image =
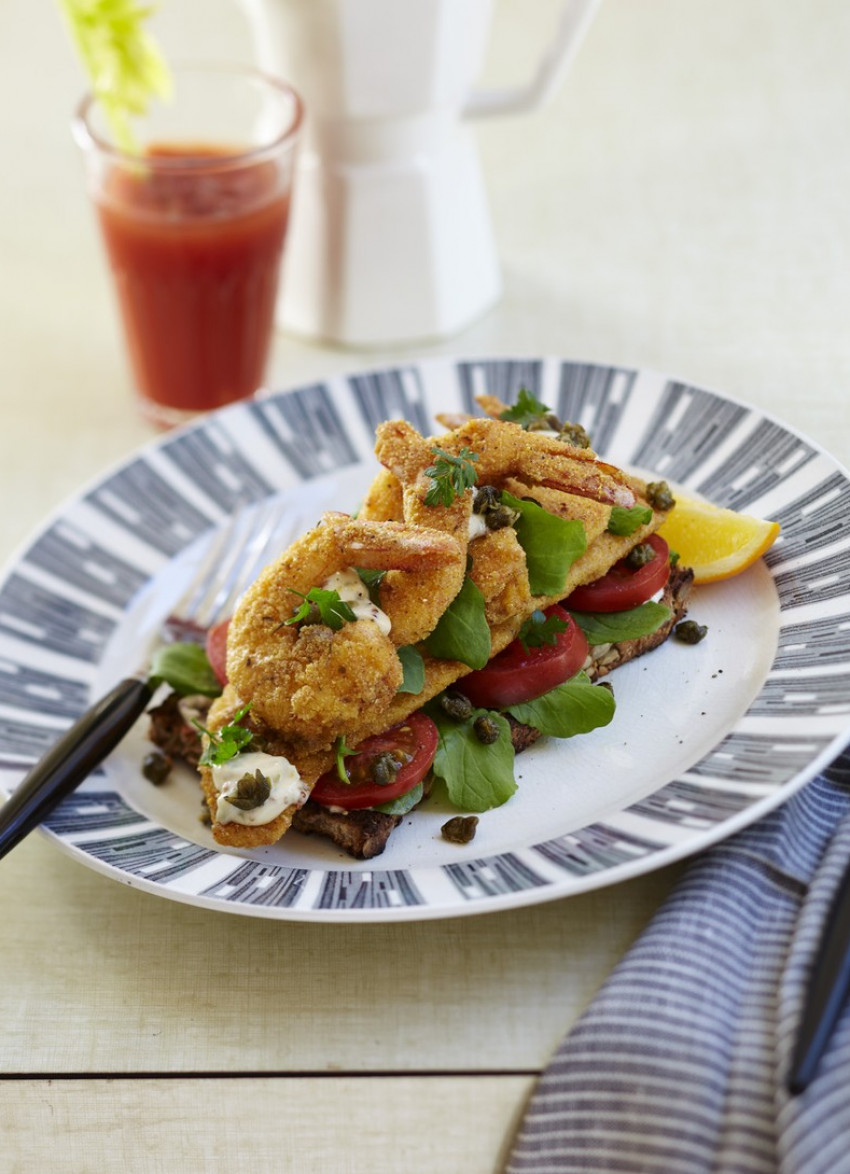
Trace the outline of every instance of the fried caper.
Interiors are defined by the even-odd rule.
[[[473,730],[478,740],[485,745],[489,745],[495,743],[498,739],[500,735],[500,726],[494,717],[489,714],[482,714],[473,722]]]
[[[391,751],[386,751],[377,755],[371,764],[370,775],[373,782],[380,786],[388,786],[394,782],[402,765]]]
[[[271,782],[258,768],[253,774],[247,773],[239,779],[234,791],[226,795],[226,801],[232,806],[243,811],[253,810],[263,805],[269,797],[271,792]]]
[[[461,844],[469,843],[474,838],[479,821],[477,816],[459,816],[451,817],[441,828],[442,837],[451,842]]]
[[[650,543],[642,543],[635,546],[626,557],[625,561],[628,566],[633,569],[638,569],[646,565],[656,558],[656,552]]]
[[[693,620],[684,620],[675,626],[673,634],[677,640],[689,644],[698,644],[706,635],[708,630],[707,625],[701,625]]]
[[[573,446],[581,448],[591,448],[591,441],[588,433],[582,425],[570,422],[565,422],[558,431],[558,439]]]
[[[661,511],[669,511],[675,504],[675,499],[668,483],[664,480],[647,483],[646,491],[647,500],[654,509]]]
[[[458,721],[467,721],[473,712],[472,703],[464,694],[453,691],[445,691],[440,698],[440,706],[447,715]]]
[[[173,760],[160,750],[155,750],[145,756],[142,763],[142,775],[155,786],[159,786],[166,782],[173,766]]]

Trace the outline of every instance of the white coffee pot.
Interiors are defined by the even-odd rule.
[[[296,333],[353,346],[370,347],[450,337],[479,316],[499,298],[501,282],[484,187],[470,124],[475,118],[528,112],[540,106],[557,89],[600,0],[568,0],[552,42],[527,86],[509,90],[474,91],[473,86],[482,69],[490,31],[492,0],[242,0],[252,31],[258,63],[267,71],[283,76],[301,92],[307,111],[306,131],[298,162],[278,313],[281,326]]]

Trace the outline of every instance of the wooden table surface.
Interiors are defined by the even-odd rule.
[[[519,911],[437,922],[353,926],[291,923],[224,915],[140,893],[88,871],[36,833],[0,864],[0,1019],[0,1168],[4,1171],[253,1171],[490,1174],[500,1169],[536,1073],[674,884],[679,866],[578,897]],[[529,117],[487,123],[477,132],[506,288],[500,304],[459,336],[415,351],[415,355],[554,355],[662,370],[767,408],[847,462],[850,457],[850,7],[842,0],[605,0],[574,68],[550,107]],[[55,5],[3,0],[0,69],[6,165],[0,191],[1,558],[5,561],[52,509],[154,435],[134,411],[109,281],[67,123],[82,82]],[[252,60],[245,17],[238,0],[164,0],[154,26],[168,55]],[[557,0],[500,0],[487,69],[489,80],[520,80],[555,24]],[[269,383],[281,387],[414,354],[399,350],[360,354],[278,336]]]

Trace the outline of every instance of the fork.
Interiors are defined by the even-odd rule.
[[[148,706],[159,684],[143,672],[119,681],[109,692],[94,703],[59,739],[35,765],[0,809],[0,855],[1,859],[46,817],[119,743]],[[235,512],[225,527],[215,533],[195,574],[164,625],[164,633],[173,635],[182,625],[198,633],[230,615],[238,596],[255,578],[272,543],[281,508],[268,502],[250,511]]]

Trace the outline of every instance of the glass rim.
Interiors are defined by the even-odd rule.
[[[279,134],[269,141],[242,151],[224,152],[214,157],[167,155],[144,156],[124,149],[97,132],[91,123],[91,115],[98,106],[99,96],[93,91],[86,92],[76,107],[71,126],[74,139],[83,150],[94,149],[117,162],[138,165],[140,158],[144,158],[145,166],[153,169],[167,171],[199,171],[213,167],[217,170],[253,163],[287,146],[294,146],[304,119],[304,102],[297,90],[285,81],[264,71],[250,66],[209,62],[183,62],[168,68],[172,74],[221,74],[261,83],[280,96],[290,98],[293,103],[293,112],[290,121]]]

